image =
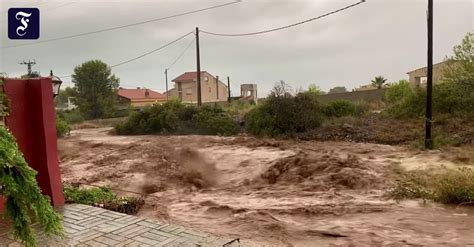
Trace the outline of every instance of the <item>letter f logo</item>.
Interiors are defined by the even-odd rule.
[[[39,27],[39,8],[10,8],[8,11],[8,37],[11,39],[38,39],[40,34]]]

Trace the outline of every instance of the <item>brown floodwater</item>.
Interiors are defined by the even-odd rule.
[[[417,153],[401,147],[372,144],[337,142],[288,141],[245,137],[185,136],[134,136],[130,137],[108,135],[109,129],[87,129],[72,131],[72,136],[59,141],[62,178],[64,183],[79,184],[106,185],[123,190],[133,191],[146,195],[146,204],[138,215],[149,217],[230,238],[240,238],[243,246],[463,246],[474,245],[474,211],[473,207],[447,206],[429,202],[415,201],[396,202],[386,198],[385,194],[393,184],[394,174],[393,167],[398,166],[407,169],[423,169],[462,166],[446,159],[447,154],[440,152]]]

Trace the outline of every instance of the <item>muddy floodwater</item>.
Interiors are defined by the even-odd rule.
[[[145,196],[146,203],[139,215],[153,218],[229,238],[240,238],[243,246],[474,246],[474,211],[472,207],[448,206],[422,201],[404,201],[398,203],[385,197],[387,192],[394,184],[394,169],[435,169],[441,167],[455,167],[463,164],[453,163],[443,152],[414,152],[402,147],[384,145],[340,142],[293,141],[289,140],[258,139],[250,137],[180,136],[116,136],[108,134],[111,129],[86,129],[73,131],[71,136],[59,141],[62,181],[68,184],[105,185],[122,190],[121,195],[138,195],[126,191],[136,192]]]

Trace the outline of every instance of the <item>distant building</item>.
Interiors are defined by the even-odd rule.
[[[406,73],[408,74],[410,83],[414,86],[422,86],[426,84],[427,71],[427,67],[423,67]],[[433,64],[433,82],[435,83],[441,81],[444,76],[444,73],[445,69],[449,68],[450,63],[453,63],[449,61],[444,61],[436,64]]]
[[[155,104],[161,104],[166,102],[166,95],[156,92],[150,89],[142,88],[132,89],[118,88],[117,93],[119,99],[119,103],[123,106],[131,106],[137,108],[154,105]]]
[[[168,91],[169,96],[172,98],[177,98],[184,103],[197,103],[197,72],[186,72],[172,80],[174,83],[174,88]],[[201,97],[202,103],[207,103],[226,102],[228,98],[228,89],[226,84],[225,84],[209,73],[204,70],[201,74]]]
[[[241,96],[239,100],[247,102],[255,103],[256,104],[258,100],[257,95],[257,84],[241,84]]]

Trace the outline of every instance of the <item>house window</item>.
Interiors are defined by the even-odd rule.
[[[187,88],[186,91],[186,95],[192,95],[192,89],[191,88]]]
[[[208,90],[209,94],[211,91],[211,87],[209,87]]]

